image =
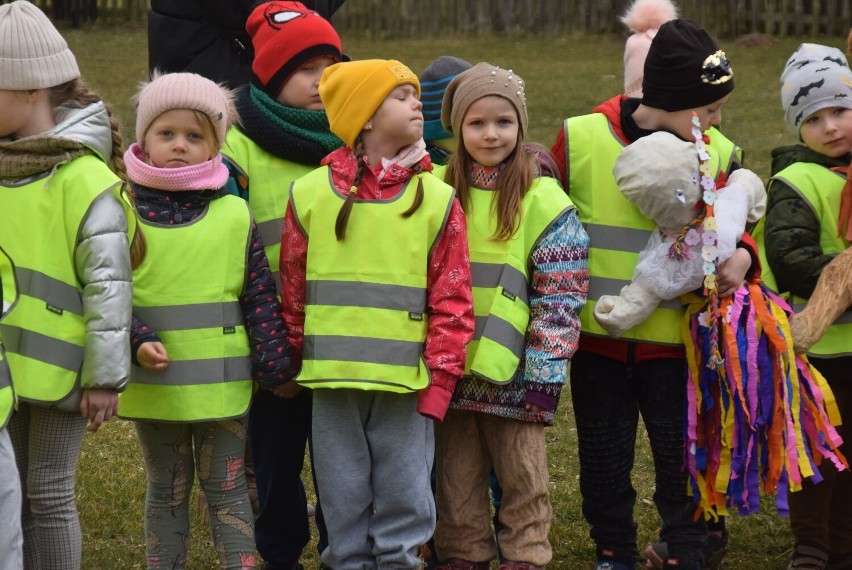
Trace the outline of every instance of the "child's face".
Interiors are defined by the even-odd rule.
[[[20,138],[36,134],[43,131],[35,114],[35,109],[30,100],[30,95],[29,91],[11,90],[0,90],[0,138],[14,136]]]
[[[373,136],[379,139],[387,141],[389,145],[399,148],[412,144],[422,138],[423,132],[423,125],[422,104],[417,96],[417,91],[413,85],[405,84],[394,88],[370,120]]]
[[[284,84],[276,99],[282,105],[300,109],[320,111],[324,109],[323,105],[318,92],[318,86],[324,70],[336,62],[332,57],[324,56],[308,61],[296,70]]]
[[[671,113],[672,119],[672,124],[668,126],[673,129],[674,133],[684,140],[689,141],[693,141],[692,128],[692,112],[696,113],[699,119],[701,126],[701,131],[704,132],[712,126],[720,126],[722,119],[722,108],[731,96],[728,95],[710,104],[700,107]]]
[[[517,113],[513,105],[507,99],[497,96],[487,96],[479,99],[469,106],[462,122],[461,136],[465,149],[475,161],[484,166],[493,167],[504,161],[514,150],[517,144],[519,131],[519,126]]]
[[[840,157],[852,151],[852,109],[841,107],[828,107],[815,112],[804,119],[800,128],[800,135],[803,142],[811,149],[821,154],[834,158]]]
[[[199,164],[211,159],[215,154],[210,134],[205,129],[197,117],[194,111],[186,109],[172,109],[161,114],[151,123],[144,137],[144,148],[149,164],[159,168],[177,168]]]

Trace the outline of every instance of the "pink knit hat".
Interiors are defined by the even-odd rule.
[[[636,0],[620,19],[633,33],[626,41],[624,56],[624,93],[631,97],[642,97],[642,83],[644,72],[644,64],[648,54],[651,43],[661,25],[678,17],[676,6],[669,0]]]
[[[155,72],[150,82],[143,83],[134,100],[137,106],[136,131],[136,140],[138,144],[143,145],[145,135],[151,123],[164,112],[175,109],[187,109],[200,111],[208,116],[212,121],[220,147],[224,142],[228,127],[239,120],[233,100],[233,92],[200,75],[192,73],[173,73],[162,75]]]

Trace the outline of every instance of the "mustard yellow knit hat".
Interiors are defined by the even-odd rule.
[[[420,86],[418,78],[409,68],[399,61],[374,59],[338,63],[326,68],[319,83],[319,94],[326,111],[331,131],[351,148],[364,127],[393,89],[401,85],[410,84],[416,88],[417,96],[420,97]]]

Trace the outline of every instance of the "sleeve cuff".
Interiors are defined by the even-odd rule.
[[[525,396],[525,402],[537,406],[543,410],[549,412],[555,411],[559,401],[562,389],[562,385],[552,384],[533,384],[528,386]]]
[[[452,391],[448,390],[444,387],[433,384],[418,392],[417,405],[417,411],[422,415],[437,421],[443,421],[445,415],[453,395]]]

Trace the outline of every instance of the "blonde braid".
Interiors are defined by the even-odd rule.
[[[360,135],[356,139],[353,151],[357,162],[357,167],[353,182],[348,194],[338,214],[335,225],[335,232],[337,240],[340,241],[344,239],[346,230],[358,187],[362,179],[365,150],[362,138]]]
[[[406,211],[401,214],[402,217],[407,218],[414,214],[419,208],[423,202],[424,194],[423,183],[422,181],[423,171],[422,167],[419,163],[412,168],[416,174],[418,180],[415,197],[413,203]]]

